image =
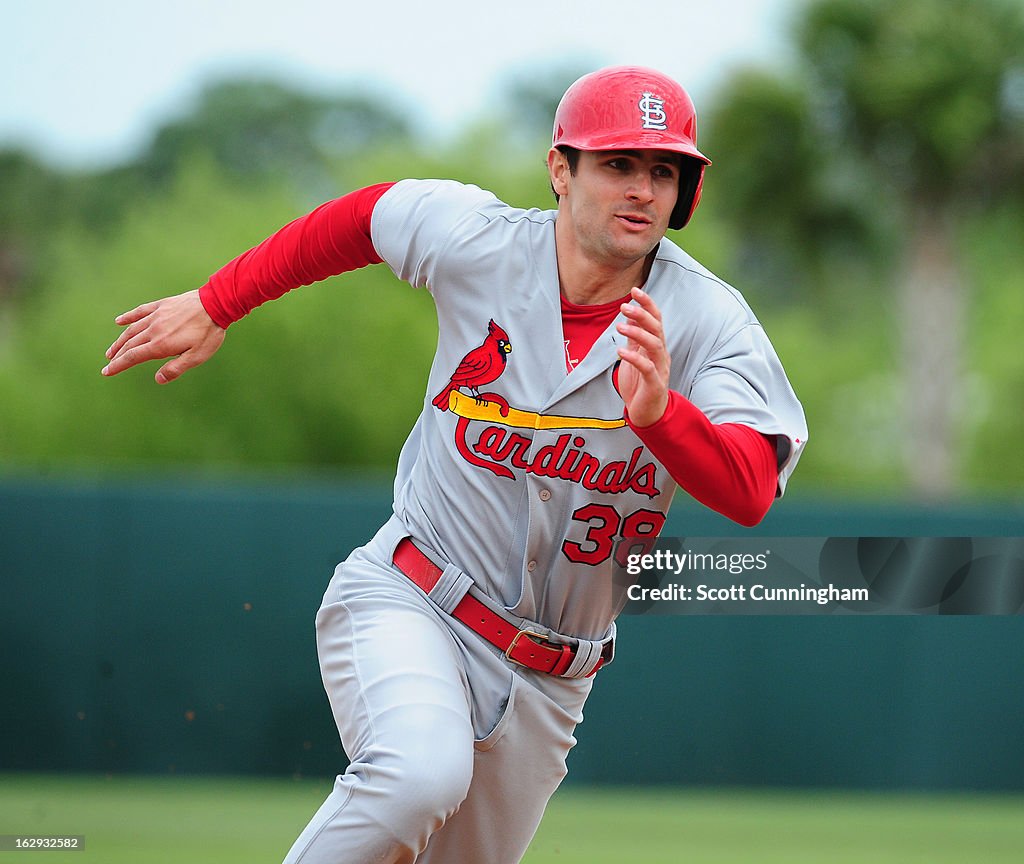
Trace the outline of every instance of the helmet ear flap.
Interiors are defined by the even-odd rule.
[[[677,201],[669,221],[669,228],[676,230],[683,228],[689,221],[699,202],[701,194],[705,164],[699,160],[691,158],[684,158],[681,166],[679,182],[679,191]]]

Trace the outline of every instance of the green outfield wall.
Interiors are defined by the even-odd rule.
[[[325,481],[228,482],[181,478],[142,482],[0,479],[0,770],[331,775],[345,767],[317,670],[313,632],[314,613],[336,562],[371,535],[391,510],[387,484]],[[621,618],[617,658],[598,678],[570,763],[571,782],[813,786],[932,789],[1024,789],[1024,616],[834,616],[628,615]],[[1024,514],[1020,508],[919,508],[889,505],[843,507],[796,499],[783,501],[752,533],[684,501],[677,505],[664,532],[695,536],[1021,536]]]

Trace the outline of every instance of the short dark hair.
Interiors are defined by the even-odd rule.
[[[558,150],[564,154],[571,174],[575,175],[578,166],[581,150],[567,145],[558,145]]]

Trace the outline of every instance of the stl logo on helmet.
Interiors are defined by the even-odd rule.
[[[664,100],[644,91],[637,105],[641,113],[643,129],[667,130],[667,116],[664,109]]]

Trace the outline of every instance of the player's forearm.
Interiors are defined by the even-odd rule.
[[[200,290],[200,298],[208,314],[221,328],[226,328],[261,304],[279,297],[293,289],[380,261],[370,237],[370,221],[375,203],[393,184],[388,183],[364,188],[328,202],[280,229],[257,246],[239,256],[217,271]]]
[[[774,449],[769,439],[750,427],[739,424],[714,424],[692,403],[679,393],[669,391],[669,406],[662,419],[648,427],[631,427],[682,488],[697,500],[734,521],[749,527],[761,521],[773,502],[777,487],[777,463]]]

